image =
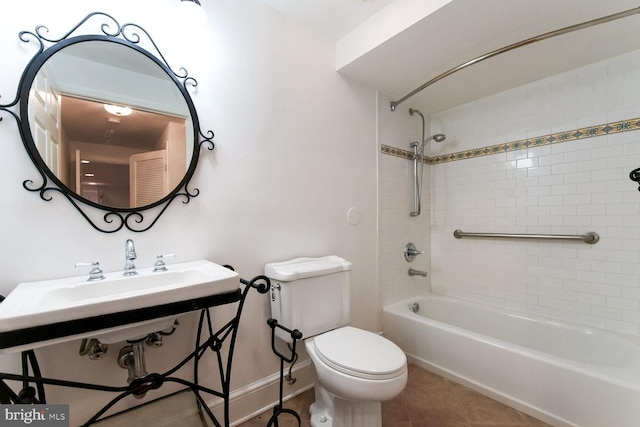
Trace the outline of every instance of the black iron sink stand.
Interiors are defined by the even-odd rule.
[[[44,385],[52,385],[82,389],[119,393],[81,427],[86,427],[100,420],[103,415],[118,402],[129,395],[140,395],[157,388],[168,382],[180,384],[195,394],[201,418],[204,412],[216,427],[229,426],[229,403],[232,363],[237,334],[242,312],[248,291],[254,287],[261,294],[268,293],[271,281],[265,276],[257,276],[249,281],[240,278],[241,284],[246,285],[242,291],[238,290],[234,297],[216,305],[238,302],[235,316],[221,328],[214,330],[210,307],[201,309],[197,331],[195,349],[173,368],[163,373],[153,373],[133,381],[127,386],[118,387],[48,378],[42,377],[34,351],[29,350],[22,353],[22,374],[0,373],[0,404],[46,404]],[[215,390],[199,384],[199,363],[206,354],[210,354],[209,349],[215,354],[221,381],[221,390]],[[206,403],[202,393],[222,398],[224,403],[224,419],[222,425],[217,419]],[[194,360],[193,381],[171,376],[177,371],[192,360]],[[22,389],[17,395],[5,381],[15,381],[22,382]],[[227,339],[229,343],[226,357],[222,353],[222,348]],[[0,302],[5,298],[0,295]],[[224,265],[232,270],[232,266]],[[31,367],[32,375],[28,374]],[[208,332],[208,338],[204,338]]]

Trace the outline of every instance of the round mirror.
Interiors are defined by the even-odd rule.
[[[25,143],[36,165],[68,195],[90,205],[113,211],[139,210],[160,204],[177,192],[193,173],[197,162],[198,148],[196,130],[198,125],[194,106],[185,88],[166,65],[143,49],[127,41],[100,36],[81,36],[65,40],[40,53],[25,72],[20,89],[20,117]]]

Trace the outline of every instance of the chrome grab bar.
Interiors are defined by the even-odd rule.
[[[589,244],[596,244],[599,240],[599,235],[593,231],[582,235],[567,235],[545,234],[522,234],[500,233],[474,233],[464,232],[458,229],[453,232],[454,237],[458,239],[465,237],[481,237],[479,238],[487,237],[491,238],[495,237],[502,238],[518,238],[541,239],[564,240],[579,240]]]

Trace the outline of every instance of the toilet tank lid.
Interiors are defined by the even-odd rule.
[[[337,256],[327,256],[315,258],[303,257],[283,262],[265,264],[265,274],[268,278],[284,281],[290,281],[329,274],[338,272],[351,270],[352,263]]]

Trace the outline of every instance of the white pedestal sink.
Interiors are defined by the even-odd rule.
[[[65,278],[19,284],[0,305],[0,353],[14,352],[81,338],[95,338],[105,343],[109,343],[144,337],[149,333],[165,329],[171,326],[177,316],[183,313],[238,300],[240,296],[238,274],[232,270],[206,260],[169,265],[168,272],[153,272],[151,268],[139,269],[136,276],[123,276],[121,272],[105,273],[105,279],[97,281],[87,281],[87,276]]]

